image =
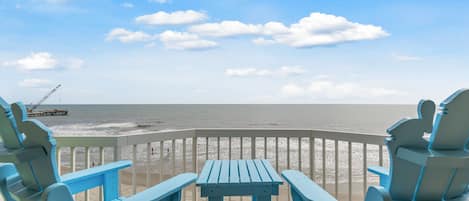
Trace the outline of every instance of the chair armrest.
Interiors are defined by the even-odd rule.
[[[290,184],[291,188],[293,201],[338,201],[334,197],[315,183],[302,173],[298,171],[294,170],[287,170],[282,172],[282,177]]]
[[[119,161],[117,162],[109,163],[104,165],[86,169],[64,175],[61,177],[61,181],[69,187],[72,194],[75,194],[95,187],[103,185],[106,183],[105,178],[113,178],[118,180],[118,171],[125,168],[130,167],[133,163],[130,161]],[[118,185],[118,183],[112,185]]]
[[[191,184],[194,183],[197,178],[197,175],[193,173],[183,173],[169,179],[157,185],[137,194],[127,198],[121,200],[128,201],[149,201],[166,200],[166,198],[173,196],[179,196],[182,189]],[[180,196],[179,199],[173,199],[176,200],[180,200]]]
[[[368,171],[379,176],[380,180],[380,186],[382,186],[386,188],[388,188],[389,184],[389,170],[386,168],[379,166],[370,166],[369,168],[368,166]]]
[[[370,186],[368,189],[365,199],[365,201],[392,201],[392,199],[389,193],[384,187],[380,186]]]

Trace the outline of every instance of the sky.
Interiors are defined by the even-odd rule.
[[[421,99],[430,99],[440,102],[457,89],[469,87],[469,3],[464,1],[392,1],[278,0],[143,0],[139,1],[45,0],[0,0],[0,67],[1,79],[0,96],[9,101],[36,102],[59,83],[63,86],[45,103],[52,104],[142,104],[241,103],[386,104],[415,104]]]

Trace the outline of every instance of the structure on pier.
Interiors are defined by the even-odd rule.
[[[50,110],[34,111],[55,92],[61,87],[61,84],[59,84],[49,92],[39,101],[35,104],[31,104],[30,108],[28,108],[28,116],[31,117],[53,116],[66,116],[68,115],[68,111],[66,110],[62,110],[56,109]]]

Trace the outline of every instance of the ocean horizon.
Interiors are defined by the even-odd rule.
[[[69,111],[69,116],[35,117],[51,128],[55,135],[74,135],[78,136],[89,135],[130,135],[157,131],[193,128],[300,128],[333,130],[384,135],[388,127],[405,117],[417,117],[416,105],[360,104],[134,104],[89,104],[85,105],[43,105],[36,110],[65,109]]]

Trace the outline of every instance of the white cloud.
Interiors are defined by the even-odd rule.
[[[296,23],[287,26],[280,22],[269,22],[265,24],[247,24],[237,21],[224,21],[217,23],[208,23],[192,26],[188,29],[191,32],[214,37],[225,37],[241,35],[261,35],[269,38],[260,37],[252,41],[255,43],[263,45],[268,44],[279,43],[298,48],[302,48],[325,45],[330,45],[352,41],[369,40],[385,37],[390,35],[379,26],[362,24],[350,21],[343,17],[320,13],[311,13],[310,15],[301,19]]]
[[[31,79],[27,79],[23,80],[17,84],[21,87],[30,88],[38,88],[47,87],[51,85],[52,85],[52,81],[45,79],[40,79],[35,78]]]
[[[135,32],[127,30],[123,28],[115,28],[108,33],[106,39],[108,41],[119,40],[119,41],[124,43],[135,42],[140,42],[152,40],[153,38],[152,36],[144,32],[139,31],[135,31]]]
[[[133,8],[134,6],[134,4],[127,2],[125,2],[119,5],[122,7],[127,8]]]
[[[276,76],[274,75],[286,76],[299,75],[304,73],[305,71],[302,67],[298,66],[283,66],[277,69],[271,69],[249,68],[229,68],[225,70],[225,75],[232,77],[238,77],[257,76]]]
[[[39,52],[35,53],[33,52],[28,56],[11,61],[3,62],[3,66],[11,67],[15,67],[19,70],[24,72],[39,71],[46,70],[69,69],[77,69],[81,68],[84,64],[84,60],[77,58],[58,59],[54,57],[51,53],[47,52]]]
[[[262,32],[262,25],[245,24],[241,22],[237,21],[223,21],[219,23],[207,23],[198,25],[194,25],[189,28],[189,31],[203,35],[209,36],[220,37],[225,37],[241,35],[247,35],[258,34]]]
[[[153,2],[162,4],[167,3],[170,1],[168,0],[149,0],[149,2]]]
[[[134,20],[138,23],[152,25],[174,25],[189,24],[199,22],[204,20],[208,18],[206,14],[202,12],[199,12],[191,10],[187,10],[185,11],[177,11],[170,13],[169,13],[162,11],[153,14],[140,16]]]
[[[423,58],[415,56],[404,55],[394,54],[392,55],[395,60],[403,62],[410,61],[419,61],[423,60]]]
[[[352,82],[338,82],[322,79],[324,80],[315,80],[306,85],[290,84],[285,85],[281,89],[282,94],[289,96],[308,96],[316,98],[338,99],[354,97],[363,98],[383,97],[388,96],[396,96],[403,95],[406,93],[398,90],[378,87],[372,87],[364,86],[358,83]]]
[[[384,37],[389,35],[380,27],[372,25],[366,25],[348,21],[347,19],[343,17],[319,13],[311,13],[310,16],[303,18],[297,23],[290,25],[288,32],[282,33],[277,33],[272,35],[272,38],[280,43],[295,47],[309,47],[321,45],[330,45],[350,41],[369,40]]]
[[[50,70],[55,68],[58,66],[58,62],[50,53],[46,52],[40,52],[36,53],[31,53],[30,55],[23,58],[17,59],[19,60],[4,62],[3,65],[6,66],[14,66],[23,71],[47,70]]]
[[[165,31],[159,35],[159,37],[160,41],[164,44],[166,48],[170,49],[187,50],[200,50],[213,48],[218,46],[217,42],[201,39],[197,35],[189,33],[183,32],[169,31]]]

